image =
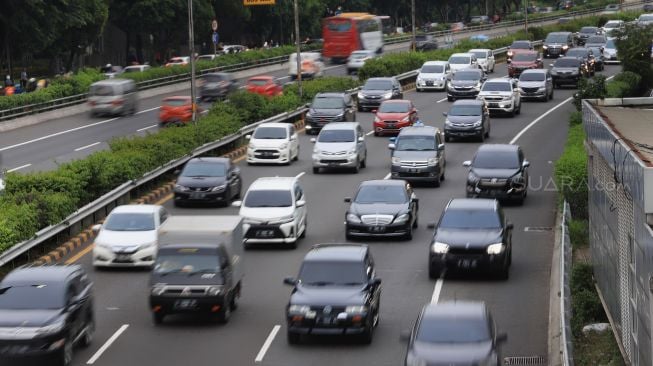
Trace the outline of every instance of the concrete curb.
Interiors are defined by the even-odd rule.
[[[560,286],[560,254],[562,238],[560,229],[562,224],[562,212],[559,208],[556,213],[556,219],[553,251],[551,261],[549,311],[548,338],[548,365],[553,366],[562,366],[561,331],[561,324],[560,304],[562,293]]]

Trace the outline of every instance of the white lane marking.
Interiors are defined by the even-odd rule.
[[[305,173],[306,172],[301,172],[294,178],[298,179],[302,177]]]
[[[552,112],[567,103],[573,99],[573,97],[568,97],[568,98],[558,104],[534,120],[522,129],[509,143],[510,144],[515,144],[516,141],[526,132],[537,123]],[[614,75],[607,78],[605,79],[607,80],[611,80],[614,76]]]
[[[373,130],[371,131],[367,133],[366,132],[366,136],[369,136],[373,134],[375,132]]]
[[[268,350],[281,327],[280,325],[275,325],[268,336],[261,348],[255,359],[255,363],[261,363],[267,351]]]
[[[120,119],[117,117],[87,125],[82,126],[67,130],[62,131],[52,134],[44,136],[34,139],[20,143],[5,147],[0,148],[0,152],[8,150],[26,145],[58,136],[68,133],[73,132],[100,125],[108,123]]]
[[[139,129],[138,128],[137,132],[141,132],[151,128],[157,127],[159,125],[154,124],[156,125],[153,125]]]
[[[444,282],[442,278],[440,278],[436,281],[433,294],[431,299],[431,303],[436,304],[438,303],[443,284],[443,282]]]
[[[436,103],[440,103],[447,100],[447,98],[443,98],[443,99],[437,101]]]
[[[287,76],[283,77],[280,77],[274,80],[279,81],[286,79],[289,79],[290,77],[291,76]]]
[[[91,365],[95,363],[99,358],[115,341],[129,326],[129,324],[124,324],[107,340],[105,344],[104,343],[93,356],[88,360],[86,364]]]
[[[149,112],[155,110],[160,109],[160,107],[154,107],[152,108],[151,108],[134,113],[136,114],[136,115]]]
[[[77,152],[100,144],[102,142],[97,142],[84,146],[74,149],[75,152]]]
[[[33,164],[27,164],[11,169],[7,170],[8,173],[16,171],[21,169],[26,168],[32,165]]]
[[[389,173],[382,179],[386,180],[390,178],[391,177],[391,173]]]

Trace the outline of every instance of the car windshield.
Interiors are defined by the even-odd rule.
[[[221,163],[207,162],[191,162],[186,165],[180,175],[184,177],[222,177],[226,176],[226,171],[227,169],[226,164]]]
[[[593,36],[588,38],[587,43],[604,43],[606,42],[606,38],[603,36]]]
[[[536,60],[537,60],[538,56],[537,54],[531,53],[519,53],[514,55],[512,61],[515,62],[524,62],[524,61],[528,62],[532,62]]]
[[[616,21],[608,21],[604,26],[604,28],[608,29],[609,28],[616,28],[620,27],[621,23]]]
[[[347,261],[338,262],[334,261],[306,261],[302,264],[298,278],[302,285],[312,286],[345,285],[353,286],[354,285],[362,285],[368,282],[363,262]]]
[[[545,43],[567,43],[568,37],[567,35],[561,34],[550,34],[545,38]]]
[[[598,29],[595,27],[583,27],[582,29],[581,27],[580,33],[589,34],[594,34],[596,33]]]
[[[519,81],[525,81],[523,82],[532,81],[544,81],[545,79],[545,73],[541,72],[532,72],[530,73],[522,73],[520,76]]]
[[[150,213],[132,213],[122,212],[120,213],[114,213],[110,214],[105,223],[102,229],[113,231],[147,231],[155,229],[154,214]]]
[[[106,85],[92,85],[90,89],[90,94],[94,96],[110,96],[114,95],[114,89],[112,86]]]
[[[256,86],[264,86],[268,84],[269,82],[269,80],[265,79],[250,79],[248,82],[248,84]]]
[[[530,42],[526,41],[514,41],[510,46],[511,49],[530,49],[531,47]]]
[[[201,78],[203,78],[205,82],[213,83],[217,82],[226,81],[227,79],[227,77],[226,76],[218,75],[206,75]]]
[[[471,64],[471,60],[469,56],[453,56],[451,57],[450,57],[448,62],[451,64]]]
[[[468,343],[490,341],[490,333],[486,322],[483,318],[479,318],[468,316],[445,316],[431,317],[425,316],[420,323],[419,329],[416,335],[416,341],[427,343]]]
[[[483,59],[487,58],[487,51],[472,51],[469,53],[472,53],[476,55],[477,59]]]
[[[344,109],[344,103],[342,98],[336,97],[322,97],[320,98],[315,98],[312,104],[311,108],[322,109]]]
[[[352,130],[321,130],[318,138],[318,142],[327,143],[351,142],[355,141],[355,132]]]
[[[616,47],[613,39],[608,39],[605,45],[605,48],[614,49],[616,49]]]
[[[253,138],[258,139],[287,139],[287,128],[283,127],[258,127],[253,134]]]
[[[639,18],[640,21],[653,21],[653,14],[641,14]]]
[[[589,48],[593,53],[593,54],[600,57],[602,54],[602,50],[598,47],[591,47]]]
[[[351,29],[352,23],[349,19],[335,19],[327,22],[326,26],[329,31],[332,32],[347,32]]]
[[[170,106],[174,107],[188,105],[190,106],[190,99],[186,99],[176,98],[174,99],[167,99],[163,101],[163,105]]]
[[[391,90],[392,88],[392,82],[388,80],[368,80],[362,89],[367,90]]]
[[[482,114],[480,105],[454,105],[449,109],[448,115],[453,116],[479,116]]]
[[[587,49],[583,49],[577,48],[576,49],[572,49],[567,52],[567,56],[570,57],[580,57],[584,58],[588,56],[589,52]]]
[[[504,92],[508,92],[512,91],[510,83],[504,82],[485,82],[482,88],[482,91],[495,91]]]
[[[580,66],[580,61],[576,59],[559,59],[555,61],[554,66],[554,67],[571,68],[576,68]]]
[[[194,254],[190,253],[169,253],[163,254],[159,253],[154,268],[154,272],[158,274],[179,273],[191,275],[201,273],[208,273],[213,274],[211,284],[221,284],[223,279],[219,262],[219,258],[215,255],[199,254]]]
[[[501,224],[498,216],[494,209],[477,210],[471,209],[447,209],[444,214],[438,226],[444,229],[497,229],[501,227]]]
[[[420,72],[425,73],[437,73],[439,74],[444,72],[444,66],[442,65],[425,65],[421,68]]]
[[[395,151],[434,151],[436,147],[435,144],[435,137],[428,135],[423,136],[409,135],[405,135],[399,137],[396,143]]]
[[[383,113],[405,113],[409,112],[410,108],[410,104],[408,103],[390,102],[385,102],[383,103],[382,103],[378,111],[378,112]]]
[[[55,284],[47,283],[24,284],[16,285],[8,284],[0,289],[0,309],[15,310],[57,309],[62,309],[65,305],[65,291],[60,284]]]
[[[489,152],[483,152],[476,155],[472,164],[473,168],[488,169],[515,169],[519,168],[519,159],[516,151],[493,151]]]
[[[265,190],[250,190],[245,197],[244,206],[247,207],[292,207],[292,196],[290,190]]]
[[[354,202],[361,204],[381,203],[394,204],[399,204],[407,202],[407,195],[403,185],[384,185],[362,185],[359,189],[354,200]]]
[[[453,80],[473,80],[477,81],[480,80],[480,73],[473,71],[459,71],[454,75]]]

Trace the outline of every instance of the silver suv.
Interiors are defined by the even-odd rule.
[[[517,84],[518,83],[517,79],[503,78],[494,78],[486,81],[481,88],[477,98],[485,101],[491,114],[493,112],[507,113],[514,117],[515,115],[520,113],[521,109],[521,98]]]
[[[320,169],[341,168],[346,168],[351,169],[357,174],[360,168],[365,168],[366,164],[367,150],[365,142],[365,135],[362,128],[358,122],[339,122],[325,125],[321,130],[317,138],[310,138],[315,145],[312,156],[313,164],[313,173],[316,174],[320,173]]]
[[[545,69],[529,69],[522,72],[519,79],[519,90],[520,94],[523,99],[537,99],[545,102],[549,100],[553,99],[553,92],[554,94],[552,78],[549,70]]]

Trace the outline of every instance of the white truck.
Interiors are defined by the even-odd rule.
[[[150,279],[150,306],[155,324],[160,324],[167,314],[188,313],[214,315],[221,322],[226,323],[237,306],[237,301],[241,294],[242,279],[244,274],[243,253],[243,239],[242,218],[238,216],[219,216],[171,216],[159,229],[159,244],[158,255]]]

